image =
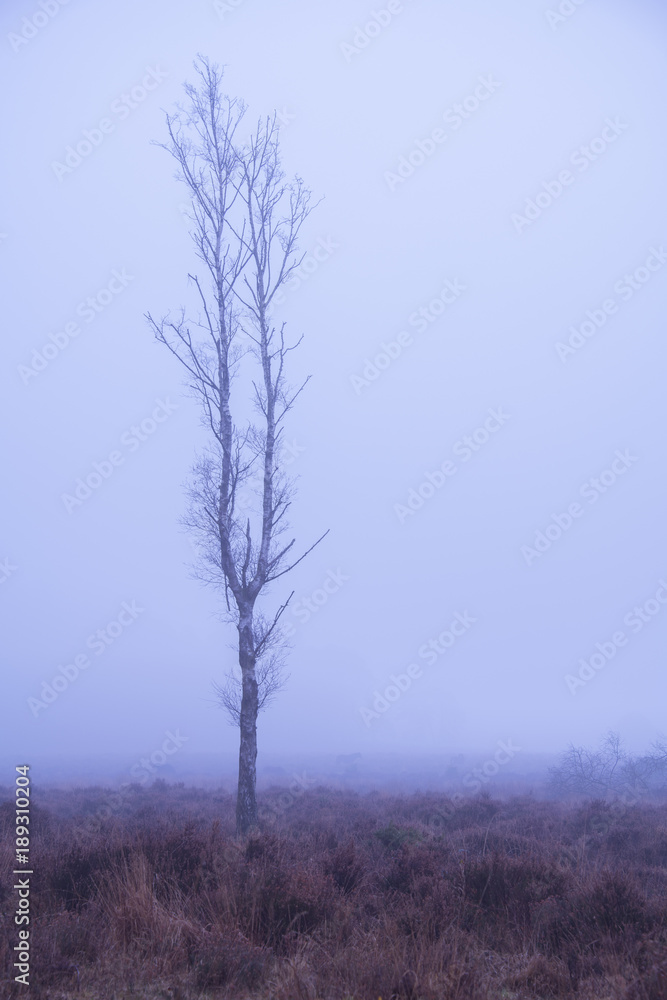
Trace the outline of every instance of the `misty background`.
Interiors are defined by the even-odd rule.
[[[4,415],[0,607],[3,686],[0,757],[8,769],[21,762],[73,773],[124,773],[175,733],[184,739],[157,776],[207,774],[235,762],[239,736],[216,705],[212,688],[234,663],[233,630],[216,619],[220,599],[188,576],[194,548],[177,523],[186,506],[182,486],[205,436],[175,360],[154,341],[145,320],[193,303],[187,274],[197,269],[172,160],[150,140],[165,141],[164,113],[181,100],[198,51],[225,66],[225,90],[248,103],[247,126],[278,110],[286,175],[299,174],[321,202],[304,227],[302,277],[275,312],[304,343],[292,356],[293,383],[313,373],[287,427],[289,471],[300,477],[291,522],[302,549],[330,528],[325,541],[271,593],[277,605],[293,590],[288,687],[259,718],[259,768],[358,753],[397,774],[409,761],[493,755],[502,740],[522,749],[507,767],[531,770],[536,759],[616,729],[639,751],[664,730],[666,606],[657,597],[667,573],[664,503],[667,403],[664,389],[667,204],[665,185],[665,15],[658,3],[589,0],[579,5],[536,0],[376,3],[352,0],[324,6],[256,0],[34,3],[9,0],[0,13],[5,114],[4,196],[0,222],[5,337],[0,389]],[[40,709],[33,701],[82,654],[91,663]],[[458,616],[473,623],[435,658],[425,650]],[[115,452],[120,458],[79,503],[74,490]],[[405,691],[385,693],[412,663],[418,668]],[[99,140],[78,162],[66,153],[87,137]]]

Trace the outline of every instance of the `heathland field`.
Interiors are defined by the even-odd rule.
[[[157,783],[147,789],[134,785],[122,796],[100,788],[64,791],[34,789],[32,824],[32,998],[123,998],[323,1000],[533,1000],[555,998],[586,1000],[665,1000],[667,996],[667,805],[645,801],[631,806],[598,802],[563,803],[523,797],[501,802],[484,796],[455,802],[440,794],[359,794],[319,787],[294,798],[275,788],[261,793],[261,831],[241,840],[234,837],[234,804],[231,795]],[[14,906],[10,880],[2,880],[2,995],[12,999],[28,993],[13,981]],[[13,805],[7,788],[0,809],[5,873],[12,870]]]

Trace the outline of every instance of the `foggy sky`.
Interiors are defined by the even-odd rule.
[[[578,5],[545,0],[410,1],[373,4],[355,0],[326,5],[255,0],[43,3],[9,0],[0,11],[5,107],[4,203],[0,223],[4,291],[2,611],[2,758],[20,764],[35,754],[143,753],[160,747],[168,730],[188,735],[187,752],[235,752],[238,736],[213,701],[212,686],[233,662],[234,629],[217,620],[218,598],[189,577],[192,546],[177,524],[185,504],[182,487],[203,436],[196,404],[184,394],[178,363],[153,339],[144,319],[192,302],[186,274],[197,267],[182,212],[186,197],[167,154],[150,143],[165,138],[164,113],[180,100],[198,51],[226,66],[225,90],[248,103],[248,123],[278,109],[285,170],[300,175],[321,202],[307,222],[301,243],[309,262],[276,312],[304,342],[293,358],[293,379],[313,375],[286,428],[299,488],[291,523],[302,548],[329,528],[329,536],[269,598],[276,605],[294,588],[289,686],[259,720],[259,752],[457,752],[510,739],[530,753],[560,750],[568,741],[593,742],[612,727],[640,748],[664,730],[667,551],[664,513],[666,232],[664,18],[657,3],[588,1]],[[47,707],[35,713],[28,704],[78,656],[90,661]],[[89,497],[75,505],[63,498],[113,453],[121,455]],[[91,152],[67,166],[66,151],[87,138]],[[94,635],[116,621],[110,644]]]

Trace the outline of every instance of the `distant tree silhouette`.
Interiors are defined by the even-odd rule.
[[[595,750],[571,744],[561,756],[557,765],[549,769],[551,787],[560,795],[583,795],[603,798],[629,791],[641,795],[656,786],[656,780],[667,774],[667,738],[659,737],[652,745],[649,753],[642,755],[633,755],[626,750],[619,734],[611,731],[602,739],[599,749]]]

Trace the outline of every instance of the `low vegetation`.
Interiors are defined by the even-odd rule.
[[[238,998],[271,1000],[534,1000],[550,998],[664,1000],[667,996],[667,805],[642,799],[634,803],[539,801],[529,797],[502,802],[483,796],[454,804],[447,796],[421,793],[397,798],[377,792],[362,796],[321,787],[296,795],[277,788],[260,795],[261,830],[241,839],[235,837],[235,808],[232,796],[155,782],[148,790],[134,785],[122,797],[99,788],[63,792],[36,788],[33,810],[32,896],[33,998]],[[23,987],[12,985],[13,905],[11,882],[4,879],[0,893],[4,932],[0,949],[5,996],[18,998]],[[10,794],[0,807],[5,872],[12,870]]]

